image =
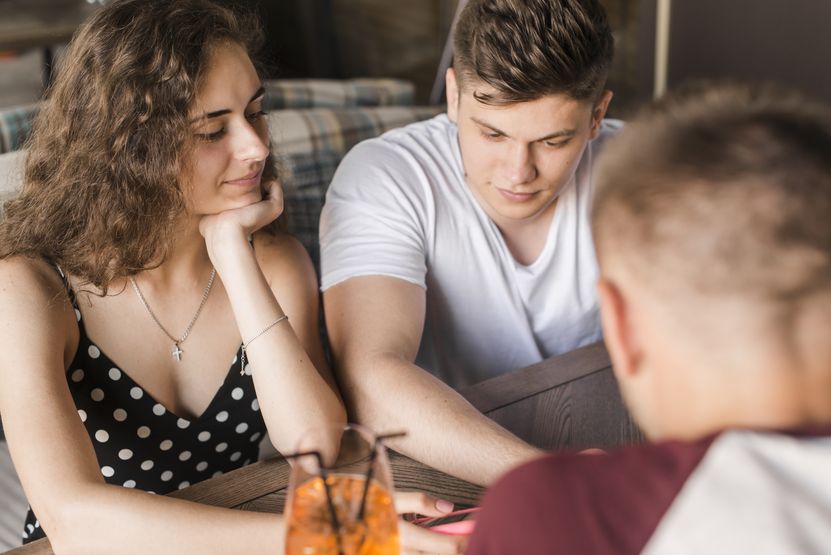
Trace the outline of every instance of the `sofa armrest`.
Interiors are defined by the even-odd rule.
[[[23,169],[25,158],[25,151],[19,150],[17,151],[0,154],[0,219],[2,216],[2,203],[14,196],[18,193],[22,185],[23,179]]]
[[[0,110],[0,153],[4,153],[14,151],[21,149],[31,130],[33,121],[38,109],[38,104],[37,103]]]

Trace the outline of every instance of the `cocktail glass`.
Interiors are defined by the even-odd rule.
[[[289,484],[286,517],[286,555],[397,555],[399,551],[397,516],[393,505],[391,472],[383,440],[361,426],[350,424],[345,427],[313,430],[301,439],[297,453],[286,456],[293,460]],[[320,447],[339,435],[341,440],[335,453],[321,452]]]

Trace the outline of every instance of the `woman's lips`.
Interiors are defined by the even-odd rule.
[[[225,181],[224,183],[228,185],[235,186],[250,186],[259,184],[262,172],[262,169],[237,179]]]

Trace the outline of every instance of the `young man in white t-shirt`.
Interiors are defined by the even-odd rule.
[[[588,218],[592,187],[592,167],[601,143],[620,124],[603,120],[612,94],[604,88],[614,44],[603,9],[597,0],[471,0],[461,14],[454,35],[455,60],[446,77],[448,113],[360,144],[345,157],[331,185],[321,219],[322,283],[328,331],[341,384],[354,418],[378,430],[407,429],[410,435],[393,446],[422,462],[485,485],[510,466],[538,452],[476,411],[453,390],[601,339],[595,284],[597,273]]]

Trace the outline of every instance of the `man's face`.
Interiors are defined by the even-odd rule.
[[[448,115],[458,126],[460,148],[468,185],[482,207],[495,223],[501,227],[532,221],[546,213],[562,190],[572,177],[588,142],[596,136],[612,93],[607,93],[596,105],[590,101],[578,101],[564,95],[550,95],[531,101],[499,106],[484,105],[473,96],[474,91],[490,92],[485,84],[465,82],[463,90],[458,89],[452,68],[447,75]]]

